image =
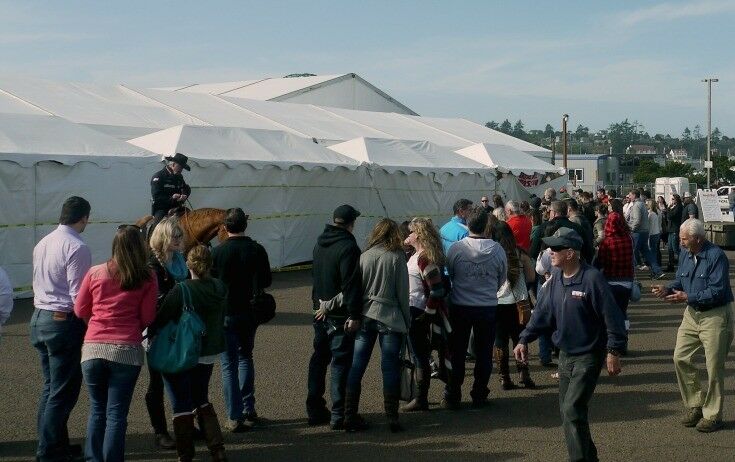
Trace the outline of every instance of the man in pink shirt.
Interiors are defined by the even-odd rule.
[[[529,251],[531,243],[531,237],[532,223],[529,217],[521,212],[519,204],[514,201],[508,201],[505,206],[505,212],[507,217],[506,222],[512,230],[517,246],[527,252]]]
[[[83,278],[91,265],[91,252],[80,236],[88,223],[91,206],[87,200],[74,196],[67,199],[63,204],[58,227],[39,242],[33,250],[33,285],[35,309],[31,321],[31,342],[40,354],[44,382],[39,404],[37,420],[38,444],[37,461],[82,461],[81,446],[69,444],[67,425],[69,416],[77,401],[82,381],[80,362],[81,358],[81,347],[86,327],[84,322],[75,316],[73,309]]]

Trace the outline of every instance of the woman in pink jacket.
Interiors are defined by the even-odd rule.
[[[74,308],[76,315],[87,322],[88,326],[82,349],[82,370],[89,392],[91,404],[85,448],[86,461],[123,461],[128,412],[137,379],[144,361],[144,351],[142,345],[142,331],[154,320],[157,294],[157,279],[148,266],[148,252],[140,229],[131,225],[123,225],[118,230],[112,243],[112,258],[105,263],[92,267],[84,278]]]

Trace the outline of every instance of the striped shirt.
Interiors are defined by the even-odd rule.
[[[98,343],[91,343],[85,342],[82,347],[82,351],[81,362],[96,359],[102,359],[113,362],[135,366],[141,366],[144,364],[145,352],[141,344],[132,345],[128,344]]]

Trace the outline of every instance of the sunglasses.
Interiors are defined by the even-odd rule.
[[[480,201],[484,203],[485,202],[489,202],[489,200],[485,199]]]

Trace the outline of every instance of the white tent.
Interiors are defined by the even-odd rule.
[[[449,150],[425,141],[407,141],[367,138],[360,138],[328,147],[332,150],[367,163],[377,197],[385,215],[398,220],[406,219],[416,216],[431,216],[440,226],[450,217],[453,203],[460,198],[474,199],[495,191],[495,171],[486,168],[482,165],[458,155]]]
[[[531,175],[552,173],[559,174],[564,174],[564,169],[549,163],[543,161],[531,155],[507,145],[484,143],[480,143],[455,151],[459,154],[489,167],[495,168],[502,173],[510,173],[517,177],[521,174]]]
[[[117,223],[127,223],[149,212],[149,194],[146,181],[159,163],[158,156],[80,125],[74,124],[57,117],[36,115],[0,114],[0,195],[4,204],[0,209],[0,263],[8,272],[18,292],[25,293],[30,290],[32,270],[32,249],[39,240],[56,227],[62,203],[68,196],[77,195],[87,198],[92,206],[91,221],[84,234],[84,238],[91,248],[95,262],[109,258],[111,237]]]

